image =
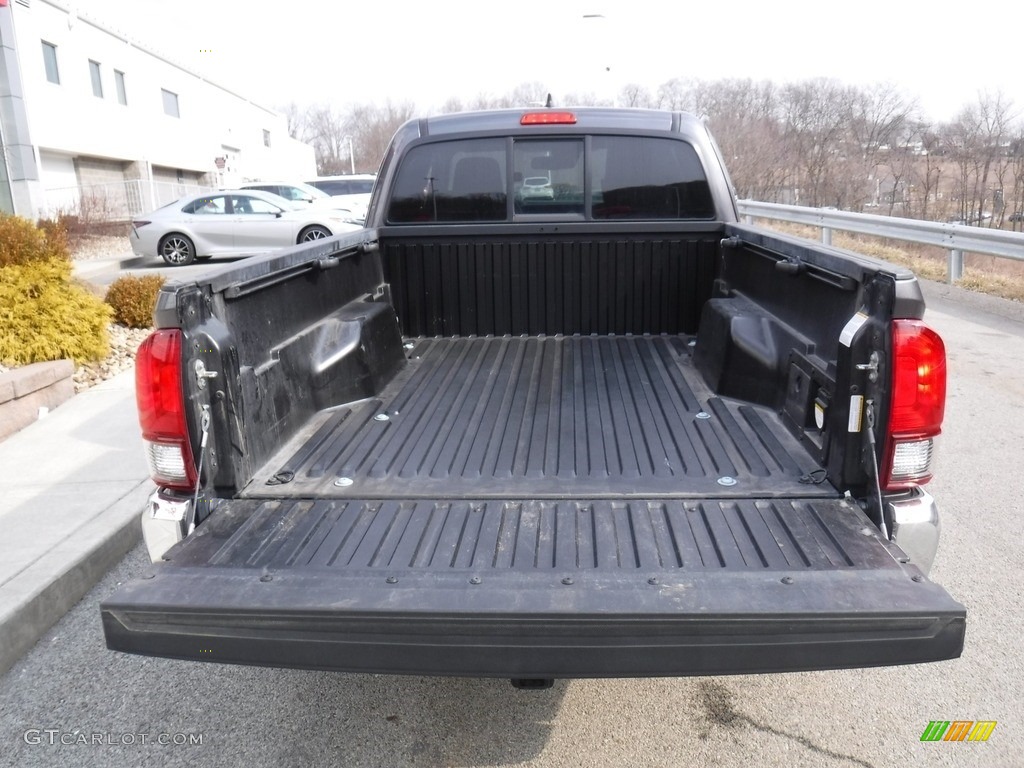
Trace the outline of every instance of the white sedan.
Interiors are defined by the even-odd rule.
[[[360,225],[352,222],[353,213],[349,210],[313,207],[288,201],[276,195],[252,190],[211,192],[181,199],[132,222],[129,238],[134,253],[141,256],[160,256],[170,266],[185,266],[198,259],[221,255],[248,255],[278,249],[359,229]]]

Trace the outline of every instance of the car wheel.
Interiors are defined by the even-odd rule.
[[[186,236],[178,233],[167,234],[160,242],[159,252],[164,261],[171,266],[187,266],[195,260],[195,248],[192,241]]]
[[[322,226],[316,225],[308,227],[301,232],[298,239],[298,243],[308,242],[331,237],[332,233],[326,228]]]

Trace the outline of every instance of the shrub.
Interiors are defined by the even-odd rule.
[[[38,220],[38,226],[49,234],[59,232],[71,251],[75,251],[91,238],[97,236],[127,236],[128,230],[125,214],[116,200],[113,201],[102,195],[92,194],[83,194],[80,199],[73,207],[56,209],[54,218]]]
[[[24,265],[49,261],[63,262],[67,264],[67,271],[70,276],[70,257],[66,237],[61,231],[59,225],[48,226],[44,229],[40,229],[25,219],[7,214],[0,214],[0,268],[15,265]]]
[[[66,242],[58,231],[42,230],[23,218],[0,214],[0,364],[19,365],[68,358],[80,363],[100,359],[110,351],[107,332],[111,311],[103,302],[72,282],[72,268]]]
[[[165,281],[163,277],[156,275],[140,276],[121,276],[108,289],[105,300],[113,310],[115,321],[130,328],[145,328],[150,326],[158,292]]]
[[[62,243],[67,250],[70,258],[71,242],[68,233],[68,229],[64,219],[60,217],[57,219],[41,219],[37,222],[37,226],[44,234],[48,241],[52,243]]]
[[[69,283],[66,270],[59,263],[45,263],[0,267],[0,361],[5,365],[19,365],[68,358],[80,363],[100,359],[109,353],[107,329],[112,311],[101,301],[80,287]]]

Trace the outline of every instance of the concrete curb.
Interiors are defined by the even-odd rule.
[[[122,257],[75,261],[73,265],[73,272],[76,277],[87,281],[93,276],[105,273],[118,273],[122,270],[140,266],[147,262],[148,258],[132,255]]]
[[[12,666],[129,551],[141,540],[140,515],[154,487],[149,479],[141,482],[110,507],[88,523],[70,540],[63,542],[34,562],[5,587],[4,604],[0,611],[0,676]]]

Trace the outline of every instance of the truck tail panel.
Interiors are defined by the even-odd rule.
[[[223,504],[197,532],[167,553],[170,560],[114,594],[101,606],[108,647],[124,651],[198,660],[347,671],[523,677],[592,677],[747,673],[889,665],[955,658],[962,650],[966,610],[886,544],[856,506],[842,499],[747,501],[645,499],[628,501],[380,501],[234,501]]]

